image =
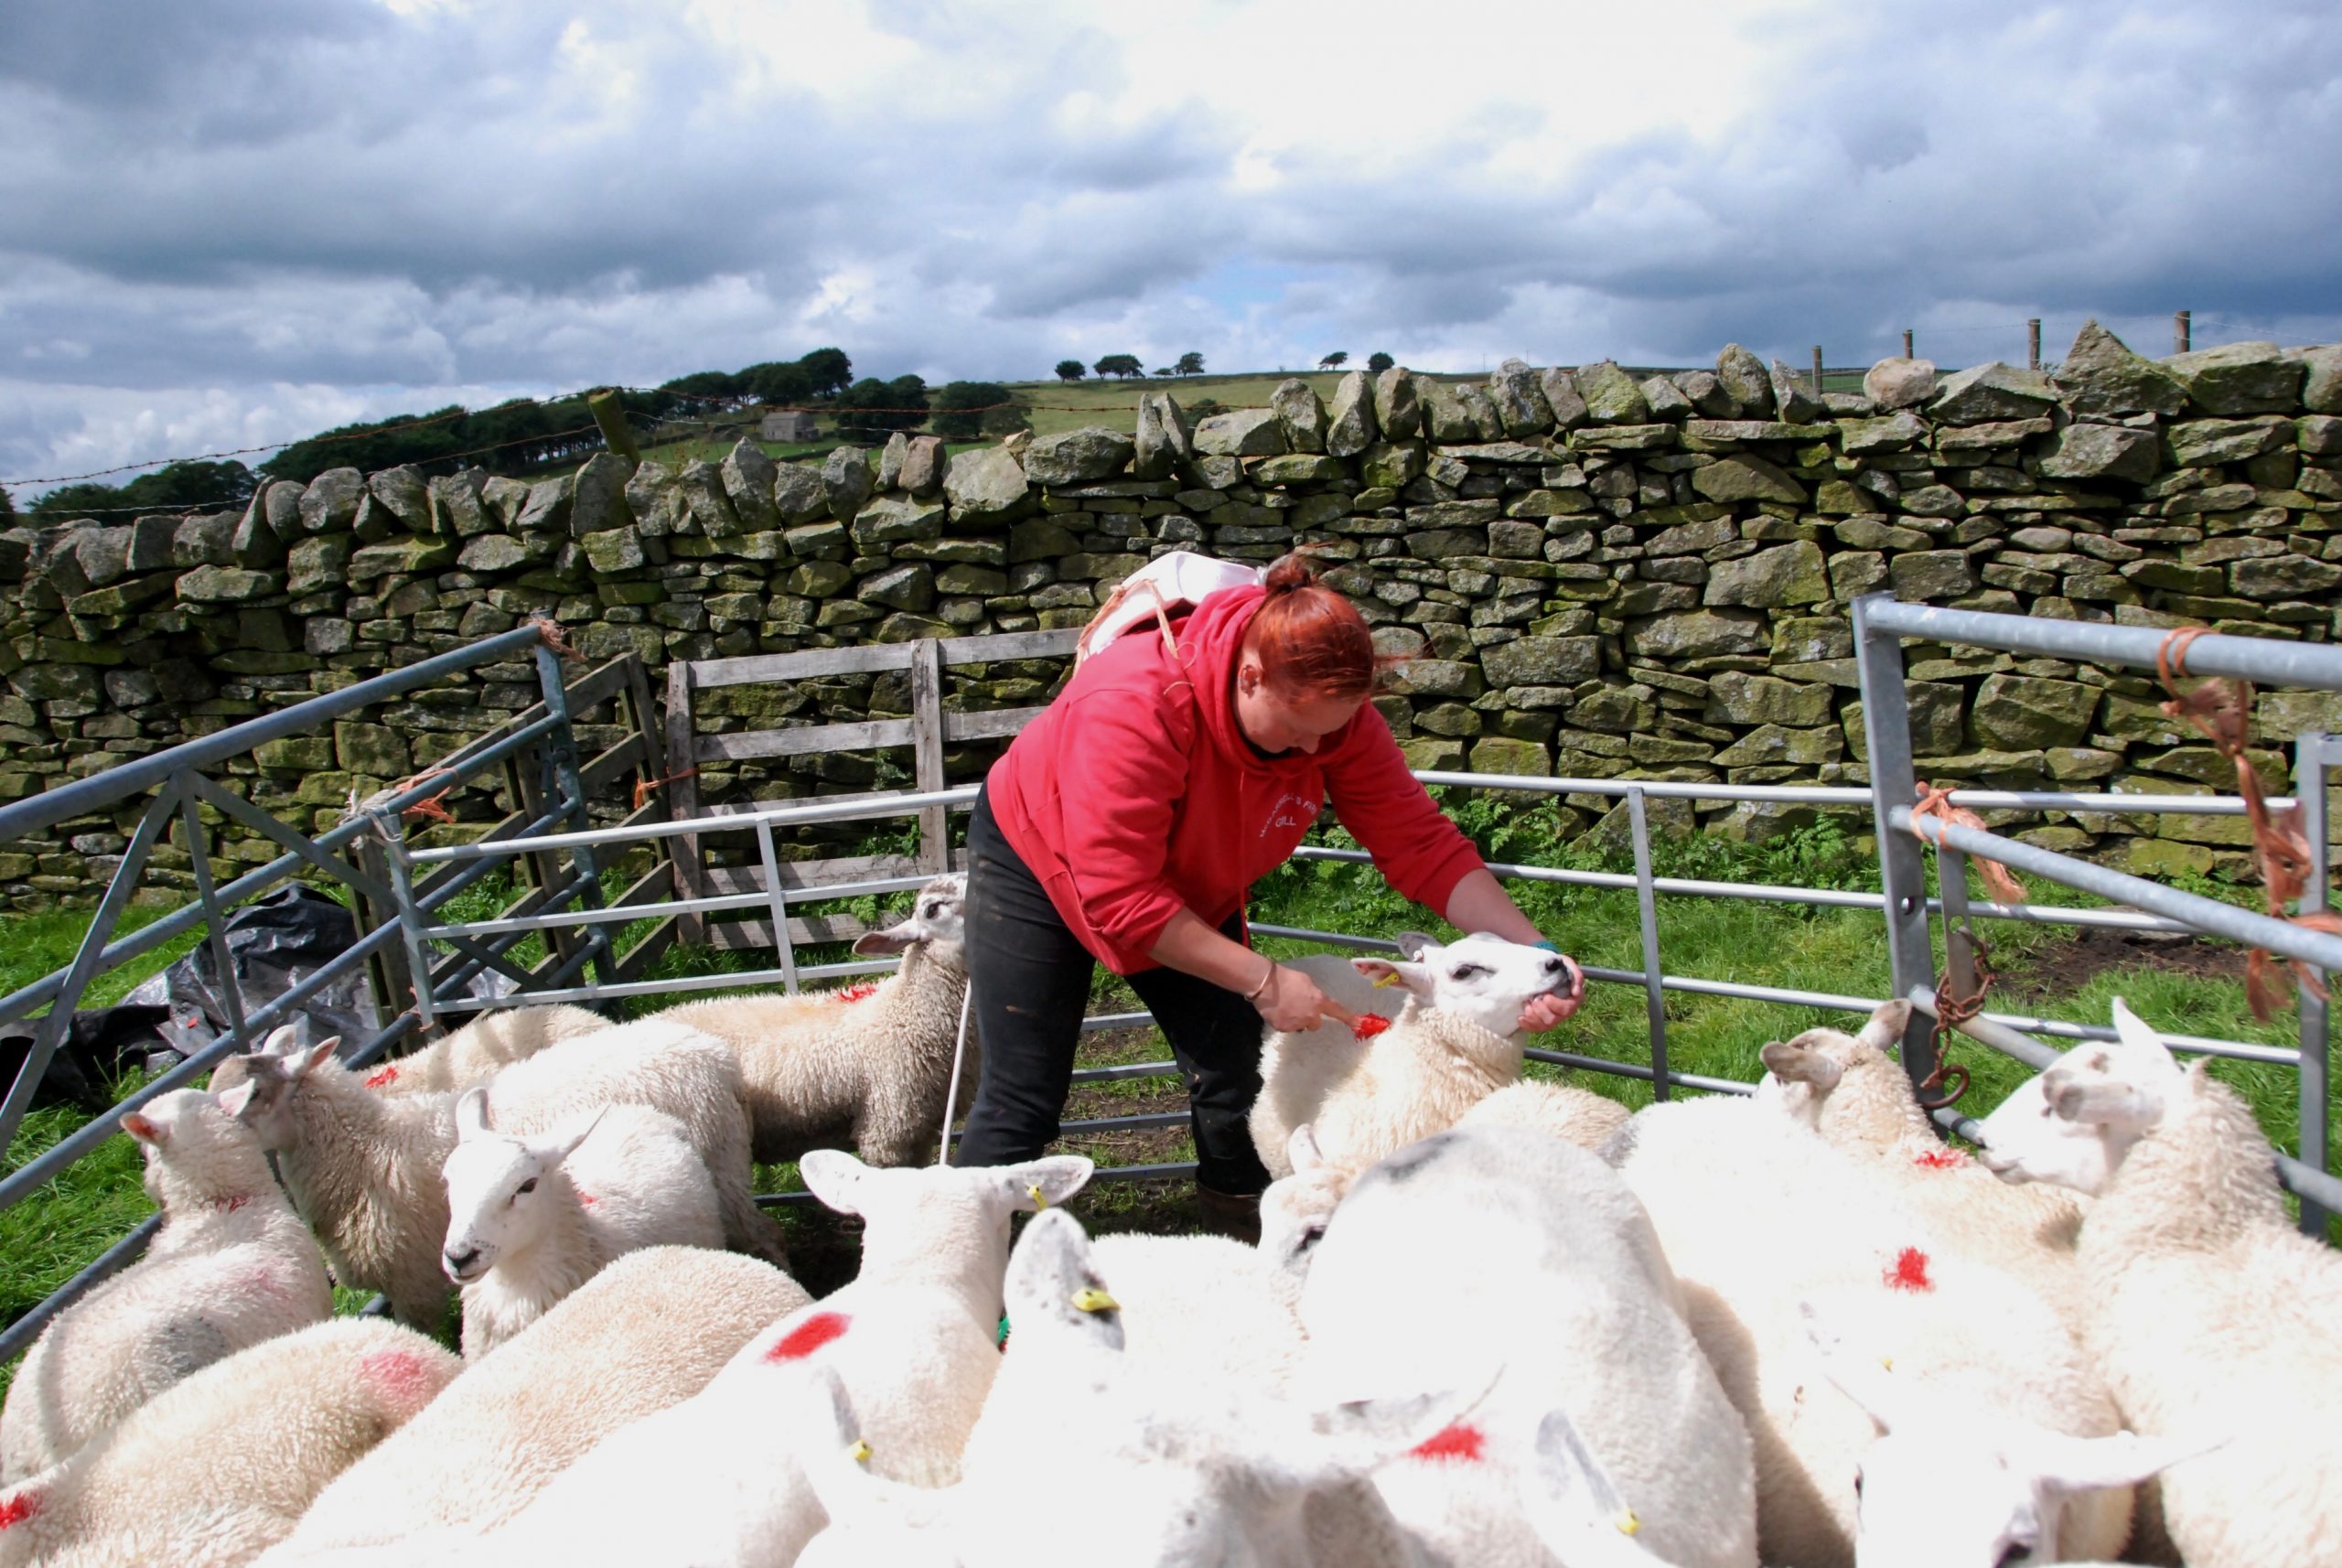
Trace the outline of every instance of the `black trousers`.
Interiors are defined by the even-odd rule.
[[[969,884],[965,915],[973,1013],[982,1044],[981,1076],[956,1160],[962,1165],[991,1165],[1037,1157],[1058,1134],[1094,971],[1094,960],[1063,922],[1037,878],[1007,843],[980,795],[968,832]],[[1269,1180],[1251,1139],[1246,1119],[1261,1088],[1262,1018],[1244,998],[1196,977],[1161,967],[1128,979],[1167,1037],[1188,1091],[1201,1186],[1232,1194],[1257,1194]],[[1236,939],[1241,920],[1232,918],[1225,932]]]

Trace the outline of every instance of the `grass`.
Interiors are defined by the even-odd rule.
[[[1890,985],[1880,918],[1875,912],[1661,896],[1656,912],[1663,966],[1668,973],[1839,993],[1884,995]],[[2072,936],[2062,928],[1987,922],[1998,979],[1989,1006],[2080,1023],[2104,1024],[2116,993],[2167,1030],[2283,1046],[2294,1043],[2295,1020],[2254,1021],[2234,975],[2186,972],[2145,956],[2108,967],[2077,966]],[[147,1213],[134,1147],[116,1139],[0,1218],[0,1321],[33,1305]],[[1828,819],[1761,847],[1701,836],[1655,839],[1653,858],[1660,875],[1876,891],[1875,852],[1867,834]],[[1255,922],[1363,932],[1446,931],[1366,867],[1315,861],[1289,864],[1257,886],[1250,911]],[[1847,1025],[1847,1014],[1670,992],[1664,1004],[1670,1066],[1679,1071],[1748,1081],[1759,1074],[1758,1047],[1820,1024]],[[1586,964],[1632,971],[1642,966],[1633,892],[1534,883],[1511,886],[1538,927]],[[1492,858],[1577,870],[1631,870],[1625,852],[1563,847],[1552,806],[1517,811],[1492,795],[1456,794],[1445,804]],[[1640,987],[1597,983],[1576,1018],[1540,1044],[1622,1063],[1649,1064],[1649,1038]],[[1075,1201],[1082,1219],[1097,1230],[1193,1228],[1195,1217],[1186,1184],[1104,1184]],[[0,983],[17,986],[69,961],[86,916],[64,912],[0,918]],[[808,1288],[826,1288],[852,1275],[857,1232],[824,1211],[790,1208],[779,1212]],[[2275,1146],[2295,1148],[2294,1075],[2285,1069],[2218,1060],[2211,1070],[2243,1093]],[[1069,1119],[1183,1106],[1176,1080],[1132,1079],[1080,1088]],[[1184,1128],[1069,1142],[1106,1165],[1192,1159]],[[2025,1068],[1982,1047],[1955,1041],[1949,1054],[1974,1075],[1961,1109],[1980,1116],[2028,1074]],[[663,953],[652,972],[660,977],[741,972],[770,963],[762,954],[679,947]],[[1153,1029],[1088,1036],[1079,1059],[1083,1067],[1165,1058],[1168,1051]],[[12,1169],[83,1122],[78,1111],[34,1112],[5,1159]],[[1532,1067],[1637,1106],[1649,1101],[1650,1086],[1636,1079]],[[482,884],[450,903],[458,918],[488,917],[512,895],[509,887]],[[125,974],[103,977],[91,999],[102,1004],[169,960],[160,953]],[[1098,1011],[1133,1009],[1128,988],[1101,972],[1092,995]],[[759,1191],[800,1190],[793,1165],[759,1168]],[[2083,906],[2096,901],[2036,884],[2037,905]],[[2254,890],[2200,881],[2189,890],[2253,903]],[[871,918],[881,901],[863,898],[833,906]],[[650,1012],[670,998],[634,998],[628,1013]],[[1267,941],[1281,957],[1308,950],[1304,943]],[[800,961],[833,961],[842,950],[809,950]],[[353,1311],[364,1297],[343,1291],[337,1308]],[[619,939],[623,948],[650,927],[639,921]]]

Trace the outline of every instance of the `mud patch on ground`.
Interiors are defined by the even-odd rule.
[[[2230,942],[2186,935],[2086,927],[2020,957],[2012,958],[2001,972],[2001,995],[2047,998],[2070,995],[2104,972],[2119,970],[2152,969],[2195,977],[2242,981],[2247,950]]]

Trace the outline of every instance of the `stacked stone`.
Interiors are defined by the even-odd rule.
[[[1296,378],[1269,405],[1189,422],[1167,392],[1143,395],[1132,434],[1095,427],[951,453],[926,435],[782,465],[745,440],[721,460],[629,467],[609,454],[544,481],[348,469],[265,486],[244,512],[0,533],[1,628],[0,798],[15,798],[551,613],[587,658],[707,659],[864,642],[1080,626],[1112,586],[1151,556],[1178,548],[1260,561],[1307,544],[1406,665],[1380,707],[1417,765],[1577,777],[1856,784],[1864,775],[1847,605],[1861,593],[2011,613],[2327,640],[2342,564],[2342,350],[2244,344],[2149,361],[2092,323],[2050,376],[1990,364],[1939,379],[1924,361],[1884,361],[1858,394],[1824,395],[1735,344],[1709,369],[1639,378],[1607,361],[1565,371],[1508,361],[1484,381],[1349,373],[1327,401]],[[1946,781],[2200,791],[2222,782],[2213,757],[2163,716],[2148,680],[2069,663],[1917,646],[1909,650],[1915,736],[1926,776]],[[535,701],[531,665],[487,668],[324,735],[277,743],[228,780],[256,803],[310,827]],[[2216,869],[2240,861],[2240,822],[2105,818],[2027,823],[2030,837],[2144,870]],[[702,724],[717,731],[891,716],[909,710],[904,678],[860,676],[708,693]],[[121,851],[127,818],[102,814],[31,846],[0,846],[0,870],[24,901],[84,891]],[[792,792],[896,781],[901,757],[863,752],[705,774],[703,791]],[[1063,662],[1029,660],[947,671],[947,706],[973,710],[1046,701]],[[2342,726],[2332,698],[2266,693],[2261,714],[2272,780],[2285,771],[2274,744],[2304,728]],[[1712,827],[1764,837],[1810,812],[1715,806]],[[1567,830],[1615,832],[1599,795],[1567,801]],[[457,802],[475,826],[510,806],[484,792]],[[230,838],[219,870],[274,852]],[[952,755],[954,776],[974,776],[990,746]]]

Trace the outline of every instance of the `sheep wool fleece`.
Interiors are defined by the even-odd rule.
[[[1250,885],[1288,859],[1327,801],[1400,893],[1441,910],[1457,881],[1482,864],[1473,845],[1438,810],[1413,777],[1380,714],[1366,704],[1313,753],[1262,754],[1238,726],[1232,685],[1241,641],[1266,590],[1249,585],[1216,591],[1173,628],[1176,653],[1158,635],[1126,635],[1084,663],[1062,693],[1022,731],[987,777],[986,795],[1004,838],[1039,880],[1068,927],[1099,961],[1121,975],[1155,967],[1148,953],[1166,925],[1183,906],[1214,927],[1238,913]]]

